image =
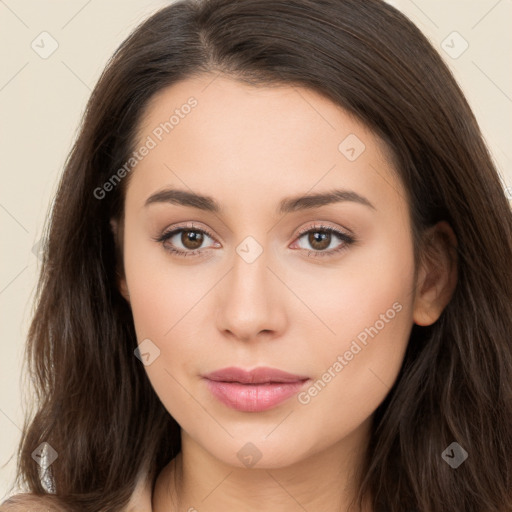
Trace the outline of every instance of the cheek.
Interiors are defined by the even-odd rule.
[[[201,359],[203,351],[196,340],[205,338],[200,336],[201,323],[197,323],[197,312],[194,306],[207,291],[207,286],[199,286],[200,276],[194,275],[193,267],[181,268],[171,265],[163,249],[155,248],[155,242],[146,243],[142,240],[127,234],[125,241],[125,255],[124,262],[126,278],[130,296],[130,302],[138,344],[149,338],[151,342],[152,357],[150,364],[145,366],[145,370],[152,386],[164,406],[179,423],[187,424],[194,415],[200,416],[203,412],[189,394],[191,377],[197,374],[197,366],[203,364]]]
[[[181,382],[184,375],[197,375],[197,368],[208,367],[208,360],[204,364],[203,359],[207,357],[204,347],[209,345],[205,335],[205,326],[213,326],[213,320],[206,320],[208,292],[219,279],[205,266],[199,272],[196,266],[188,265],[177,265],[157,242],[145,240],[144,235],[135,231],[126,234],[124,264],[127,283],[130,295],[130,302],[138,343],[148,339],[156,346],[159,352],[158,358],[150,365],[146,366],[146,370],[157,392],[163,390],[175,396],[181,389],[171,375]]]
[[[180,267],[174,264],[159,243],[151,240],[148,234],[135,230],[126,232],[124,251],[124,264],[126,279],[130,295],[130,304],[139,341],[145,337],[153,338],[163,341],[166,337],[170,337],[175,325],[183,318],[205,290],[198,286],[199,282],[192,267],[188,266]]]
[[[356,326],[349,319],[353,336],[339,336],[339,342],[322,348],[314,352],[312,364],[319,370],[310,386],[297,396],[302,421],[309,426],[311,439],[321,439],[322,446],[328,446],[353,432],[372,416],[389,392],[400,370],[411,329],[411,308],[399,299],[393,303],[388,302],[382,297],[382,302],[375,301],[372,306],[375,310],[367,311],[368,322],[362,322],[363,327]],[[341,333],[344,326],[339,321],[338,325]],[[378,317],[384,313],[384,320]]]
[[[385,236],[366,248],[358,250],[335,279],[326,281],[323,294],[315,292],[311,303],[325,323],[336,334],[328,333],[312,352],[312,364],[317,369],[316,380],[298,400],[321,417],[322,421],[339,425],[344,424],[350,430],[375,411],[391,388],[400,370],[412,327],[412,317],[414,264],[412,243],[409,239],[396,237],[396,244],[389,244]]]

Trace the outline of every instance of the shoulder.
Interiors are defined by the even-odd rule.
[[[0,512],[27,512],[28,509],[31,512],[66,512],[62,507],[55,503],[55,500],[51,497],[40,496],[29,493],[15,495],[7,499],[7,500],[0,504]]]

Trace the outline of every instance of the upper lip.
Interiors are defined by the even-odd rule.
[[[249,371],[236,367],[227,367],[202,376],[210,380],[228,382],[237,382],[247,384],[256,384],[273,382],[278,383],[294,382],[306,380],[310,377],[305,376],[295,375],[278,369],[267,367],[259,367]]]

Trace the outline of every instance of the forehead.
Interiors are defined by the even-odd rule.
[[[274,209],[279,197],[343,188],[373,196],[376,203],[403,200],[405,193],[393,167],[387,147],[371,130],[339,106],[312,90],[292,85],[253,86],[225,77],[206,74],[179,82],[157,93],[149,102],[139,124],[135,149],[147,145],[152,147],[136,166],[130,178],[129,194],[141,200],[165,185],[176,186],[219,197],[220,202],[244,202],[258,200],[262,208],[267,201]]]

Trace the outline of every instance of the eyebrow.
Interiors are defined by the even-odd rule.
[[[376,210],[375,206],[366,198],[353,191],[347,190],[337,189],[331,191],[286,198],[279,203],[277,210],[278,214],[282,214],[289,213],[301,210],[311,209],[331,204],[342,202],[355,202]],[[146,207],[152,204],[159,203],[167,203],[191,207],[215,213],[222,213],[222,208],[218,202],[212,197],[184,190],[176,189],[165,189],[155,193],[148,197],[144,205]]]

